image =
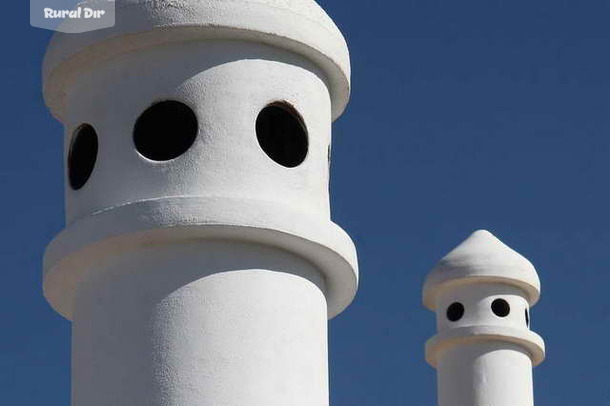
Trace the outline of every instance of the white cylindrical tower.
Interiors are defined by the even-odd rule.
[[[340,31],[314,0],[116,0],[116,27],[82,34],[57,34],[49,46],[44,65],[44,95],[50,110],[65,126],[66,189],[66,227],[47,247],[44,262],[44,293],[53,308],[73,322],[73,406],[286,406],[328,405],[327,320],[340,313],[353,299],[357,286],[357,262],[354,246],[345,232],[331,221],[328,188],[332,121],[341,115],[349,98],[349,53]]]
[[[541,337],[530,330],[530,307],[536,303],[540,294],[540,283],[535,269],[529,261],[511,249],[487,231],[480,230],[474,233],[460,245],[444,257],[430,273],[424,285],[423,302],[427,308],[436,312],[438,334],[426,343],[426,361],[438,370],[438,406],[533,406],[533,397],[532,368],[543,361],[545,354],[544,343]]]

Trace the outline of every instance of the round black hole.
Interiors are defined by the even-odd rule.
[[[492,302],[492,303],[491,307],[494,314],[500,317],[505,317],[509,315],[510,311],[510,307],[507,301],[503,299],[497,299]]]
[[[526,326],[529,327],[530,325],[530,320],[529,313],[528,309],[525,309],[525,316]]]
[[[290,105],[277,103],[267,106],[260,112],[256,121],[256,131],[259,144],[265,153],[273,160],[277,163],[285,167],[291,168],[296,167],[304,161],[308,152],[308,141],[307,132],[303,121],[297,112]]]
[[[98,138],[95,130],[90,124],[84,124],[79,127],[75,133],[71,142],[68,157],[68,175],[71,188],[75,190],[81,189],[88,181],[94,169],[97,158],[98,150]]]
[[[448,320],[454,322],[459,320],[463,317],[465,310],[464,306],[460,303],[459,302],[455,302],[450,305],[447,309],[447,314],[446,312],[447,318]]]
[[[138,119],[134,128],[134,141],[137,151],[146,158],[156,161],[166,161],[176,158],[186,152],[195,141],[198,130],[197,117],[191,108],[181,102],[173,101],[162,101],[148,108]]]

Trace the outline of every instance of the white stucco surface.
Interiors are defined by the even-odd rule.
[[[541,363],[545,356],[545,345],[541,337],[529,329],[530,307],[539,299],[540,283],[535,269],[531,263],[484,229],[476,232],[443,258],[426,279],[423,298],[425,306],[436,312],[437,334],[426,343],[426,361],[437,369],[439,406],[533,406],[532,367]],[[496,300],[505,304],[505,312],[493,310]],[[449,311],[455,305],[461,306],[462,311]]]
[[[438,375],[438,406],[533,406],[532,364],[529,355],[520,346],[508,343],[489,341],[463,345],[447,350],[437,365]]]
[[[141,249],[96,262],[87,276],[78,286],[73,324],[73,406],[108,406],[250,405],[254,406],[285,405],[307,406],[328,404],[328,386],[326,329],[327,321],[324,280],[315,267],[301,258],[256,244],[224,242],[194,241],[186,243],[151,245]]]

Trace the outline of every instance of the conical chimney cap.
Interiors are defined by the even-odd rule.
[[[516,286],[524,290],[530,305],[535,304],[539,298],[540,292],[540,281],[534,266],[524,257],[506,245],[491,233],[485,230],[480,230],[475,232],[438,262],[428,276],[424,285],[423,300],[425,306],[433,311],[436,307],[435,298],[440,291],[450,286],[458,284],[484,282],[500,282]]]

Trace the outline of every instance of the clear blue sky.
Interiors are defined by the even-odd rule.
[[[334,128],[332,187],[334,219],[350,233],[359,248],[362,281],[357,299],[346,312],[331,322],[331,400],[333,405],[435,406],[435,374],[423,361],[423,344],[434,332],[434,316],[420,305],[422,280],[435,262],[476,228],[489,229],[536,264],[543,284],[542,300],[532,311],[532,327],[546,339],[549,359],[535,371],[536,402],[540,406],[610,405],[610,294],[610,190],[610,3],[604,1],[530,0],[440,1],[325,0],[321,2],[344,32],[352,51],[353,94],[350,106]],[[30,27],[27,1],[4,2],[2,46],[4,57],[0,66],[3,94],[0,125],[3,143],[0,165],[0,210],[5,213],[0,238],[0,261],[3,277],[0,287],[0,393],[2,404],[28,406],[69,405],[70,324],[52,311],[41,295],[41,258],[45,245],[63,227],[62,130],[43,105],[40,88],[40,63],[50,32]]]

